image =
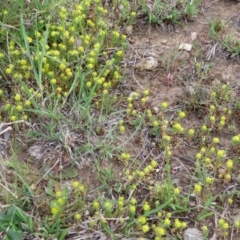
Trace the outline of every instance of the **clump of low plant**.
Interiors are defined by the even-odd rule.
[[[59,17],[57,21],[49,16],[45,21],[39,16],[35,21],[32,28],[29,30],[24,27],[24,16],[21,16],[21,24],[20,35],[18,39],[9,39],[8,50],[10,57],[6,58],[2,52],[0,56],[3,66],[5,60],[9,59],[8,64],[3,68],[5,77],[13,80],[11,99],[3,94],[3,89],[1,89],[1,97],[5,104],[1,111],[2,118],[14,121],[20,119],[27,120],[32,109],[37,108],[43,104],[46,106],[53,101],[63,102],[73,93],[84,99],[86,96],[97,99],[99,95],[108,95],[110,89],[118,84],[122,77],[119,65],[125,50],[126,44],[126,36],[122,35],[116,28],[110,28],[105,18],[107,11],[102,5],[101,1],[96,1],[92,2],[85,0],[69,10],[63,6],[57,8],[56,13]]]
[[[220,42],[221,46],[228,52],[230,57],[235,57],[239,55],[240,53],[240,41],[235,36],[235,34],[229,34],[225,35],[223,31],[226,26],[226,24],[222,21],[224,20],[216,19],[218,20],[213,20],[210,25],[210,36]]]
[[[182,24],[183,21],[192,19],[193,17],[197,15],[199,6],[200,6],[201,2],[197,0],[191,1],[192,2],[186,1],[160,1],[162,0],[151,1],[143,0],[142,3],[142,7],[144,12],[148,15],[149,21],[149,22],[154,23],[169,22],[175,24]]]

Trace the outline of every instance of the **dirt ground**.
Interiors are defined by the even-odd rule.
[[[128,79],[131,83],[132,89],[151,89],[151,93],[157,95],[155,99],[173,101],[175,97],[184,91],[184,87],[190,84],[194,84],[195,79],[192,78],[195,66],[194,61],[201,59],[202,68],[206,67],[211,62],[211,73],[210,80],[221,79],[230,84],[238,86],[237,82],[240,78],[239,68],[239,63],[238,59],[230,59],[217,43],[209,37],[210,27],[211,21],[221,19],[227,24],[223,34],[233,33],[236,38],[240,39],[240,5],[233,1],[207,1],[206,8],[203,9],[200,15],[193,19],[184,26],[169,26],[165,25],[159,26],[147,26],[140,22],[134,26],[132,34],[129,38],[130,46],[128,50],[126,73],[128,73]],[[136,68],[136,64],[145,58],[151,56],[155,58],[159,61],[159,67],[154,72],[140,71]],[[193,45],[192,52],[180,51],[178,50],[181,43],[188,43]],[[191,34],[196,33],[197,39],[192,41]],[[173,76],[170,81],[167,81],[167,77],[170,72]],[[198,46],[193,47],[197,41]],[[157,100],[153,105],[158,104]]]
[[[191,86],[195,87],[201,84],[207,88],[214,81],[220,81],[229,84],[238,94],[240,85],[240,66],[239,57],[231,58],[227,52],[222,48],[218,42],[209,36],[210,28],[210,23],[214,20],[222,19],[226,26],[222,34],[233,33],[236,38],[240,39],[240,5],[235,1],[207,1],[205,7],[201,9],[201,13],[195,18],[188,22],[183,26],[162,24],[163,25],[150,25],[146,24],[146,19],[138,19],[131,32],[128,36],[129,45],[127,51],[123,64],[126,81],[127,91],[134,91],[141,92],[145,89],[150,89],[151,93],[151,99],[150,104],[153,109],[158,107],[162,101],[167,101],[170,106],[176,106],[169,111],[169,116],[179,108],[179,109],[185,104],[184,100]],[[188,181],[186,177],[181,177],[188,175],[192,165],[191,156],[196,153],[196,149],[192,146],[188,145],[175,153],[176,157],[172,164],[173,169],[176,173],[175,178],[184,188]],[[96,186],[97,182],[91,166],[84,166],[80,172],[81,178],[84,183]],[[141,61],[150,57],[152,57],[158,61],[158,67],[153,70],[142,70],[137,66]],[[205,78],[203,82],[199,83],[196,77],[195,63],[200,61],[202,71],[204,72]],[[132,145],[136,155],[140,152],[144,155],[143,145],[139,144],[139,140],[133,139]],[[180,43],[187,43],[192,45],[192,51],[179,50]],[[155,159],[159,159],[159,152],[152,151],[152,155]],[[119,162],[114,165],[115,170],[122,168]],[[194,119],[189,120],[184,123],[187,127]],[[108,168],[108,164],[103,161],[102,166]],[[224,141],[224,136],[220,136],[222,141]],[[123,135],[122,141],[125,141],[126,140]],[[194,34],[197,39],[192,39]],[[201,115],[197,120],[201,119]]]
[[[233,34],[235,38],[240,40],[240,4],[235,1],[207,1],[205,6],[197,17],[183,26],[173,26],[164,24],[156,26],[144,24],[140,19],[133,28],[132,34],[129,35],[129,45],[127,55],[124,60],[125,67],[124,71],[127,76],[126,82],[130,85],[132,91],[140,92],[144,89],[150,89],[151,95],[151,103],[152,109],[157,108],[161,102],[166,101],[175,108],[168,114],[172,115],[175,109],[186,104],[185,99],[189,89],[197,87],[200,84],[206,88],[214,82],[219,81],[230,85],[234,91],[237,98],[239,96],[240,78],[240,64],[239,57],[231,58],[227,52],[222,48],[218,42],[209,36],[211,22],[221,19],[226,25],[221,35]],[[174,153],[172,164],[172,171],[175,181],[183,189],[187,186],[193,163],[191,157],[197,152],[193,144],[192,146],[186,145]],[[150,57],[158,60],[158,67],[153,70],[143,70],[138,67],[139,62]],[[195,66],[196,62],[200,62],[202,70],[206,78],[199,84],[196,74]],[[192,51],[179,50],[180,43],[187,43],[192,45]],[[201,115],[198,120],[194,115],[193,119],[188,118],[184,125],[189,126],[193,121],[197,122],[201,122]],[[234,206],[230,215],[239,211],[239,206]],[[229,143],[224,136],[220,136],[221,141],[229,145]],[[240,239],[240,235],[235,234],[232,239]],[[159,152],[153,153],[155,159],[159,157]],[[224,190],[225,186],[219,185],[219,190]],[[209,223],[210,228],[214,229],[214,223]],[[199,227],[193,222],[192,227]],[[135,149],[142,150],[142,149],[136,146]],[[212,233],[212,239],[215,239]]]
[[[141,92],[145,89],[149,89],[151,96],[150,105],[153,110],[158,108],[163,101],[167,101],[170,105],[170,109],[168,113],[170,119],[176,113],[177,109],[187,106],[186,97],[192,90],[201,86],[203,93],[202,99],[204,103],[204,89],[213,83],[219,81],[230,85],[234,92],[237,99],[240,89],[240,56],[231,58],[227,52],[222,48],[220,43],[209,36],[211,22],[221,19],[225,23],[225,27],[221,34],[223,35],[231,33],[236,38],[240,40],[240,4],[235,1],[226,1],[207,0],[205,5],[198,16],[182,26],[165,24],[159,25],[148,25],[145,19],[138,19],[131,32],[128,33],[128,40],[129,44],[126,55],[122,63],[126,77],[125,84],[128,92],[134,91]],[[187,188],[193,167],[193,161],[192,157],[197,151],[194,144],[184,144],[174,153],[171,169],[175,182],[182,189]],[[147,147],[152,142],[146,142],[143,144],[139,144],[139,139],[133,138],[132,145],[136,156],[142,155],[142,158],[147,155],[151,155],[152,158],[158,160],[161,153]],[[89,185],[93,192],[98,182],[91,165],[81,167],[79,174],[83,183]],[[149,59],[149,56],[158,61],[158,66],[152,70],[145,70],[138,65],[145,59]],[[184,123],[185,126],[189,126],[194,122],[203,122],[202,111],[197,115],[189,116]],[[196,63],[199,63],[204,77],[200,83],[196,73]],[[183,43],[189,43],[192,47],[192,51],[179,50],[179,46]],[[113,166],[116,172],[121,173],[122,165],[116,161]],[[229,143],[225,138],[225,136],[219,136],[226,147]],[[107,169],[109,164],[103,161],[100,166]],[[233,207],[232,212],[238,212],[239,206]],[[208,222],[210,228],[214,229],[214,223]],[[233,239],[240,239],[240,235],[235,234]],[[219,191],[223,190],[224,186],[219,185]],[[123,136],[122,142],[129,138]],[[193,221],[192,227],[198,227]],[[187,217],[191,220],[191,215]]]

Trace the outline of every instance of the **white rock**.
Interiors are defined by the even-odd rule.
[[[155,106],[154,108],[153,106],[153,110],[155,114],[158,114],[160,111],[159,107]]]
[[[179,47],[179,50],[183,50],[190,51],[192,50],[192,44],[185,43],[181,43]]]
[[[191,32],[191,37],[192,41],[196,40],[197,37],[197,33],[195,32]]]
[[[167,39],[163,39],[161,42],[162,44],[166,44],[167,43]]]
[[[195,94],[195,90],[194,87],[190,86],[186,86],[185,88],[185,92],[187,96],[191,96]]]
[[[136,68],[140,69],[141,70],[151,70],[155,69],[158,65],[158,61],[154,58],[152,57],[148,57],[143,59],[142,60],[140,63],[136,64]]]
[[[189,228],[185,230],[184,233],[184,240],[203,240],[203,236],[202,232],[195,228]]]
[[[128,25],[126,28],[126,34],[128,35],[132,35],[133,30],[133,26],[132,25]]]

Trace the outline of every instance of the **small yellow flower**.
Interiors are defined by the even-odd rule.
[[[28,42],[31,43],[32,43],[33,39],[31,37],[27,37]]]
[[[136,198],[131,198],[130,200],[130,204],[135,205],[137,202]]]
[[[208,129],[206,125],[202,125],[201,130],[202,132],[206,132]]]
[[[124,201],[122,201],[118,200],[118,205],[119,209],[124,207]]]
[[[13,69],[12,68],[8,68],[5,70],[6,74],[11,74]]]
[[[14,115],[13,114],[10,118],[11,121],[16,121],[17,117]]]
[[[181,228],[183,229],[187,227],[187,223],[185,222],[181,222]]]
[[[145,172],[143,171],[139,171],[138,174],[140,178],[143,178],[145,176]]]
[[[137,114],[137,110],[132,110],[131,114],[134,116],[138,115]]]
[[[60,211],[61,210],[57,207],[52,207],[51,209],[51,213],[54,215],[58,214]]]
[[[221,218],[221,219],[218,220],[218,223],[221,228],[225,222],[225,220]]]
[[[125,126],[121,125],[120,127],[119,125],[119,129],[120,133],[124,133],[125,131]]]
[[[148,202],[145,202],[143,206],[144,211],[146,212],[150,210],[151,210],[151,208]]]
[[[156,235],[159,236],[164,236],[166,234],[166,230],[164,228],[160,227],[156,227],[155,230]]]
[[[171,218],[172,214],[171,212],[167,212],[166,216],[169,218]]]
[[[38,98],[42,97],[42,94],[41,93],[37,93],[36,96]]]
[[[78,213],[74,215],[75,220],[77,220],[77,221],[81,219],[81,214]]]
[[[229,227],[229,225],[226,221],[223,225],[223,229],[228,229]]]
[[[107,95],[109,93],[107,89],[104,89],[103,91],[103,95]]]
[[[178,113],[179,118],[185,118],[186,115],[185,112],[181,111]]]
[[[135,214],[136,210],[136,206],[134,205],[130,205],[129,210],[129,211],[131,214]]]
[[[169,218],[165,218],[164,221],[164,225],[167,227],[169,227],[171,223],[170,219]]]
[[[165,153],[166,158],[167,158],[171,157],[172,153],[172,151],[171,150],[167,150]]]
[[[202,154],[206,153],[207,149],[206,151],[206,147],[202,147],[200,150],[200,151]]]
[[[32,101],[28,100],[25,102],[25,106],[29,106],[27,107],[31,106],[31,102]]]
[[[223,150],[218,150],[217,153],[217,157],[221,159],[225,157],[225,151]]]
[[[138,99],[139,95],[137,92],[133,92],[132,95],[135,100]]]
[[[219,123],[219,127],[223,127],[226,123],[226,122],[221,120]]]
[[[175,123],[173,126],[174,130],[178,133],[182,133],[184,130],[180,123]]]
[[[233,160],[229,159],[226,164],[228,170],[231,170],[233,167]]]
[[[214,144],[218,144],[219,142],[219,138],[215,137],[212,139],[212,141]]]
[[[23,106],[21,105],[17,105],[16,108],[17,111],[21,112],[23,110]]]
[[[74,37],[70,37],[68,41],[70,44],[73,44],[75,41]]]
[[[56,90],[57,93],[61,93],[62,92],[62,88],[61,87],[57,87]]]
[[[208,227],[205,225],[203,227],[202,225],[202,230],[204,234],[208,233],[209,231]]]
[[[92,82],[91,81],[87,81],[86,84],[86,85],[89,89],[92,85]]]
[[[124,52],[120,50],[115,54],[119,57],[122,57],[123,53]]]
[[[148,91],[147,89],[143,91],[143,96],[145,96],[145,97],[149,95],[149,89]]]
[[[141,100],[141,101],[144,105],[147,101],[147,98],[145,97],[144,96]]]
[[[179,219],[175,219],[174,226],[176,229],[182,228],[181,227],[181,223]]]
[[[232,198],[228,198],[227,200],[229,205],[232,205],[233,203],[233,199]]]
[[[21,100],[21,95],[17,93],[14,98],[16,100],[14,101],[18,101],[17,102]]]
[[[147,221],[146,217],[142,216],[138,217],[138,222],[142,225],[144,225]]]
[[[57,83],[57,80],[54,78],[50,80],[50,83],[54,85]]]
[[[167,102],[163,102],[161,105],[161,108],[163,111],[167,109],[168,105],[168,103]]]
[[[215,147],[211,147],[209,150],[209,153],[213,154],[214,152],[215,154],[215,149],[216,151]]]
[[[128,175],[127,177],[128,181],[132,181],[133,180],[133,176],[132,175]]]
[[[103,207],[106,212],[112,212],[113,208],[113,203],[112,202],[108,200],[109,201],[104,202]]]
[[[233,144],[235,144],[235,145],[240,143],[240,136],[238,135],[237,135],[233,137],[232,140]]]
[[[146,224],[142,226],[142,229],[143,233],[147,233],[150,229],[148,224]]]
[[[151,166],[154,168],[155,168],[159,165],[158,164],[156,160],[152,160],[151,162]]]
[[[100,206],[99,202],[95,201],[92,203],[93,208],[96,210],[97,210],[101,207]]]
[[[56,193],[56,197],[61,197],[63,193],[61,192],[63,191],[57,191]]]
[[[131,12],[130,16],[131,14],[131,17],[135,17],[136,16],[136,12]]]
[[[155,127],[158,127],[159,125],[158,121],[156,119],[153,123],[154,128]]]
[[[57,199],[58,204],[60,205],[64,205],[65,201],[64,198],[60,197],[62,198]]]
[[[174,188],[174,194],[179,195],[180,193],[180,189],[178,188]]]
[[[130,158],[130,154],[126,153],[122,153],[121,156],[122,159],[124,159],[128,160]]]
[[[197,161],[198,160],[202,159],[202,154],[201,153],[197,153],[195,157],[196,157]]]
[[[209,118],[212,123],[214,122],[216,118],[214,117],[216,116],[210,116],[210,118]]]
[[[214,105],[210,105],[210,111],[213,112],[216,108]]]
[[[11,104],[10,103],[6,103],[8,104],[5,104],[4,108],[6,109],[4,110],[9,110],[11,108]]]
[[[195,184],[194,187],[194,191],[196,194],[200,194],[202,190],[202,186],[198,183],[199,184]]]
[[[240,228],[240,221],[239,220],[235,220],[234,223],[234,225],[236,228]]]
[[[230,181],[232,177],[231,174],[227,173],[225,176],[225,180],[228,181]]]
[[[210,177],[206,177],[205,181],[206,181],[207,184],[213,184],[214,180],[214,179]]]
[[[84,184],[83,186],[82,184],[78,186],[78,190],[83,193],[85,192],[85,189]]]
[[[62,63],[59,65],[59,67],[61,70],[65,70],[66,68],[66,64]]]
[[[78,188],[80,186],[80,182],[78,181],[74,181],[72,184],[72,185],[74,188]]]

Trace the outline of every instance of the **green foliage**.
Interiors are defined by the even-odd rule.
[[[218,20],[213,20],[210,25],[210,36],[219,41],[222,46],[230,55],[230,57],[235,57],[239,55],[240,53],[240,41],[233,35],[235,34],[228,34],[226,35],[222,34],[223,30],[226,26],[226,24],[222,21],[224,20],[216,19]]]
[[[65,6],[57,7],[57,10],[50,9],[43,14],[49,14],[45,21],[41,15],[34,17],[31,29],[25,27],[25,20],[22,13],[20,19],[20,38],[16,40],[10,38],[8,48],[10,62],[5,67],[5,71],[6,77],[14,79],[14,95],[10,100],[2,94],[1,98],[5,102],[5,106],[2,111],[2,117],[8,118],[12,121],[20,119],[27,119],[32,109],[39,109],[43,102],[47,104],[52,101],[63,102],[72,94],[76,94],[80,100],[90,97],[92,99],[100,94],[107,95],[112,87],[116,86],[122,78],[119,67],[126,45],[126,36],[122,35],[117,29],[110,28],[106,22],[105,17],[107,10],[103,8],[100,1],[91,2],[86,0],[75,6],[68,12]],[[55,22],[51,15],[59,15],[59,21]],[[115,49],[109,53],[108,49]],[[94,15],[89,13],[94,11]],[[4,53],[0,57],[4,58]]]
[[[182,24],[182,20],[184,19],[189,20],[193,18],[193,17],[197,15],[199,6],[200,6],[201,1],[197,0],[193,1],[179,0],[163,1],[165,0],[157,0],[153,2],[145,0],[143,0],[142,7],[143,5],[143,11],[148,15],[149,21],[149,22],[154,23],[169,22],[175,24]]]
[[[137,14],[132,11],[132,2],[124,0],[113,0],[108,11],[100,0],[84,0],[77,4],[69,1],[33,1],[28,3],[26,9],[23,0],[6,3],[0,17],[0,43],[3,47],[0,53],[1,81],[11,84],[11,94],[6,94],[5,84],[0,91],[2,104],[1,113],[3,121],[30,120],[33,124],[30,136],[25,130],[16,132],[33,142],[42,139],[57,142],[60,148],[55,149],[57,154],[38,162],[43,174],[27,168],[17,156],[20,151],[12,145],[13,159],[1,160],[1,199],[9,205],[4,212],[0,214],[0,229],[7,239],[23,239],[23,234],[27,233],[47,239],[66,239],[69,232],[88,234],[102,232],[112,239],[127,238],[146,238],[158,240],[171,236],[181,238],[183,232],[188,226],[188,219],[182,219],[182,215],[192,215],[193,221],[197,221],[206,238],[211,232],[205,224],[214,220],[220,237],[227,237],[230,232],[231,221],[218,216],[224,215],[223,206],[237,203],[235,196],[239,193],[224,191],[218,186],[232,186],[232,182],[239,173],[240,134],[234,131],[234,118],[240,107],[229,84],[224,84],[221,80],[210,83],[208,75],[211,69],[210,63],[205,69],[200,59],[195,60],[195,74],[197,87],[176,108],[162,99],[158,106],[153,106],[158,99],[152,96],[152,88],[131,92],[113,88],[122,83],[121,62],[127,43],[126,38],[114,24],[109,24],[109,16],[113,13],[121,25],[132,25]],[[201,0],[191,1],[183,0],[161,1],[142,1],[143,11],[148,15],[150,24],[163,22],[179,24],[196,16]],[[220,38],[224,24],[220,21],[213,21],[210,26],[210,35],[218,39],[233,56],[239,53],[239,43],[230,35],[224,39]],[[80,161],[92,159],[92,164],[86,167],[88,175],[81,176]],[[229,146],[225,146],[221,135],[229,139]],[[175,176],[180,168],[184,170],[184,176]],[[240,223],[235,221],[235,227],[239,229]],[[192,117],[197,112],[196,123]],[[190,153],[184,151],[192,146]],[[48,166],[49,159],[55,163]],[[11,6],[14,12],[7,11]],[[213,216],[219,217],[216,222]]]
[[[220,31],[224,29],[225,25],[223,21],[219,19],[215,20],[213,20],[210,25],[210,35],[213,37],[218,37]]]
[[[19,208],[13,205],[12,205],[7,208],[7,209],[6,213],[1,213],[0,216],[0,231],[4,231],[6,234],[9,240],[20,240],[22,239],[22,235],[24,231],[31,233],[34,231],[34,223],[32,217],[29,216]]]
[[[235,57],[239,55],[240,53],[240,41],[233,36],[231,35],[227,35],[227,36],[222,42],[223,47],[229,52],[231,57]]]

